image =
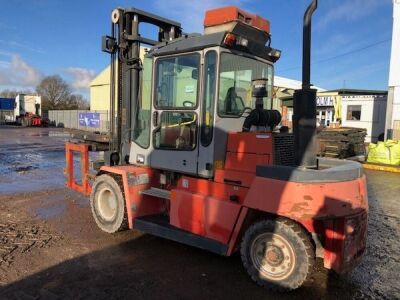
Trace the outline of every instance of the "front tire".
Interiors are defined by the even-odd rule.
[[[114,233],[128,229],[128,222],[124,195],[123,190],[119,182],[111,176],[107,174],[104,174],[97,177],[93,183],[92,190],[90,197],[90,202],[92,213],[96,223],[100,229],[108,233]]]
[[[248,273],[255,282],[261,286],[273,290],[282,292],[294,290],[301,286],[306,280],[313,268],[315,257],[315,250],[309,236],[298,224],[286,219],[280,218],[276,219],[269,219],[258,222],[249,227],[244,236],[241,245],[241,256],[243,264]]]

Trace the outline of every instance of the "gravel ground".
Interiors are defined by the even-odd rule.
[[[0,299],[117,299],[124,298],[155,299],[227,299],[269,299],[278,297],[282,299],[400,299],[400,292],[397,278],[400,256],[400,229],[399,225],[400,175],[387,173],[368,171],[370,212],[367,250],[362,263],[348,276],[340,277],[322,268],[322,262],[318,261],[311,279],[300,289],[290,294],[274,294],[255,285],[243,270],[239,255],[228,258],[166,240],[132,231],[109,235],[98,230],[92,218],[87,198],[65,189],[63,173],[64,162],[63,143],[66,135],[61,130],[28,128],[30,129],[0,128]]]

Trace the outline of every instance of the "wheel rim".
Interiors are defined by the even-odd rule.
[[[250,254],[254,266],[258,271],[260,276],[267,279],[277,281],[283,280],[290,276],[294,269],[295,265],[295,256],[293,248],[287,240],[280,235],[273,233],[265,233],[256,237],[252,242]]]
[[[114,218],[116,214],[117,210],[117,200],[115,195],[112,190],[106,187],[99,191],[97,199],[97,205],[98,211],[102,218],[107,221],[112,221]]]

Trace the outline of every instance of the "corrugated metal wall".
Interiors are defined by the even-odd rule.
[[[61,127],[75,129],[91,131],[108,132],[109,124],[109,118],[108,111],[106,110],[91,111],[85,110],[49,110],[48,113],[48,117],[51,123],[57,127]],[[100,123],[98,128],[89,127],[85,126],[81,126],[79,123],[79,113],[100,113]]]

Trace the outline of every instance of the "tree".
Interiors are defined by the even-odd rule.
[[[36,88],[37,93],[42,97],[42,109],[46,110],[53,109],[68,109],[68,102],[70,98],[71,94],[71,89],[68,83],[62,79],[59,75],[51,75],[53,76],[48,76],[43,79]]]
[[[73,109],[88,110],[89,108],[89,104],[87,100],[80,94],[71,94],[68,99],[66,105],[68,108],[65,109]]]
[[[12,90],[6,89],[1,92],[0,93],[0,97],[9,98],[17,98],[15,97],[19,94],[26,94],[31,95],[35,93],[30,90]]]

